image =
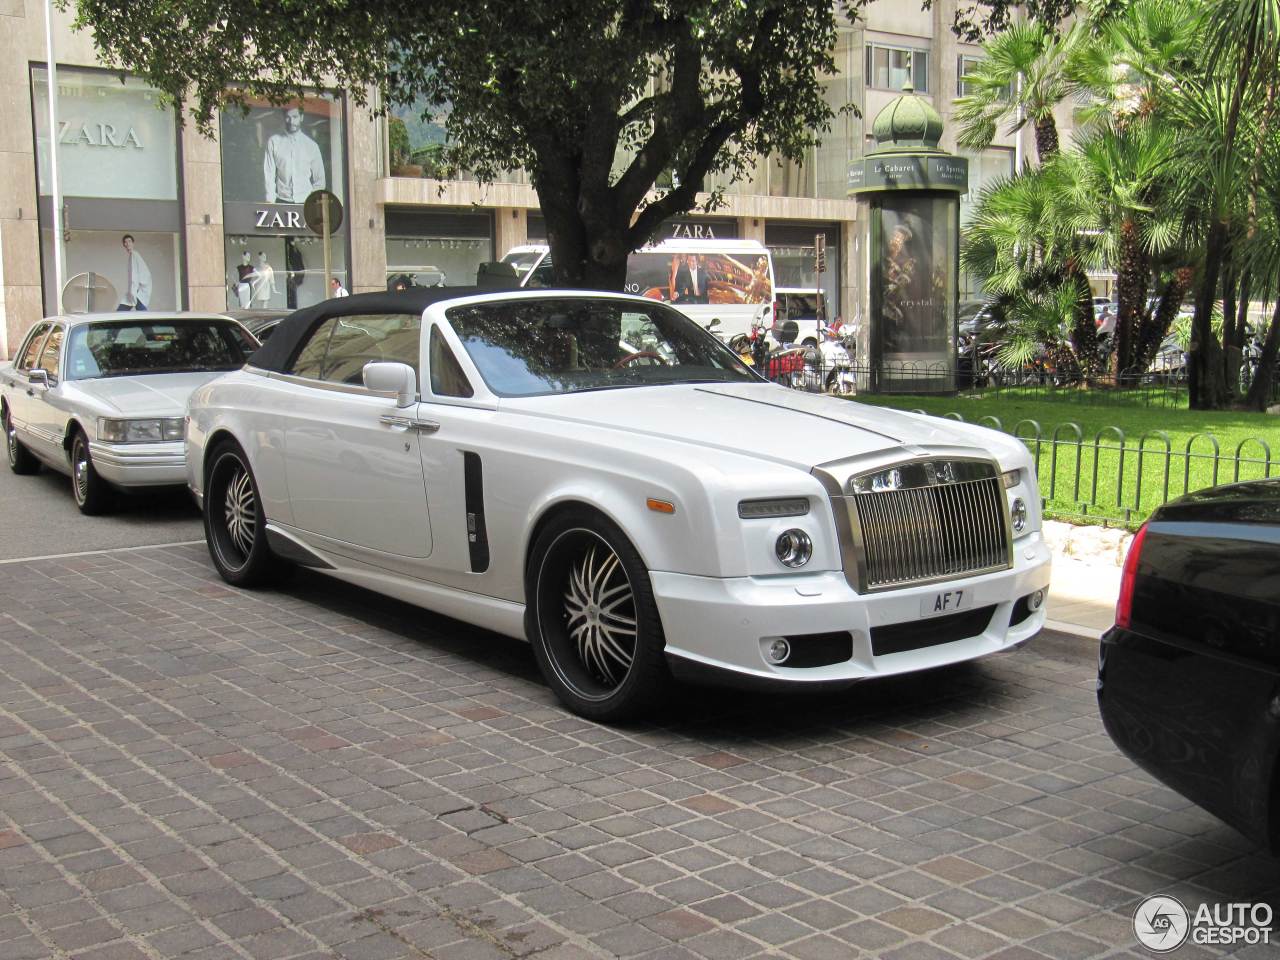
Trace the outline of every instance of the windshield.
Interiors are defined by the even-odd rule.
[[[758,377],[717,339],[671,308],[615,300],[575,298],[571,299],[527,299],[454,307],[445,314],[490,390],[500,396],[531,396],[613,388],[696,382],[758,382]]]
[[[510,252],[503,258],[502,262],[513,266],[518,277],[522,279],[534,266],[543,255],[543,251],[528,251],[524,252]]]
[[[68,357],[68,377],[72,379],[238,369],[256,347],[240,327],[233,322],[212,320],[203,322],[157,320],[153,322],[126,321],[86,324],[72,328]]]

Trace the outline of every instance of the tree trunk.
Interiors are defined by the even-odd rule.
[[[1219,409],[1226,403],[1226,393],[1221,360],[1221,349],[1212,328],[1212,319],[1228,226],[1220,219],[1213,219],[1205,245],[1204,261],[1196,297],[1188,362],[1189,405],[1193,409]]]
[[[1180,267],[1174,271],[1155,310],[1144,321],[1139,330],[1135,350],[1135,365],[1144,371],[1148,369],[1161,343],[1167,335],[1176,317],[1182,301],[1193,285],[1194,271],[1189,267]]]
[[[1260,411],[1265,410],[1270,399],[1277,361],[1280,356],[1280,294],[1276,300],[1275,307],[1263,347],[1258,367],[1245,400],[1245,406]]]
[[[1042,165],[1059,151],[1059,138],[1055,120],[1051,113],[1049,115],[1035,121],[1034,126],[1038,158]]]
[[[1070,339],[1080,368],[1087,383],[1091,384],[1097,381],[1102,373],[1102,365],[1099,356],[1099,344],[1093,312],[1092,295],[1087,276],[1078,266],[1069,266],[1067,281],[1075,286],[1076,296],[1073,327],[1070,334]]]
[[[1123,386],[1123,377],[1143,371],[1134,369],[1134,346],[1145,304],[1149,270],[1136,224],[1129,218],[1121,224],[1119,261],[1117,271],[1118,315],[1114,332],[1115,346],[1115,377],[1118,386]]]
[[[588,224],[578,209],[579,205],[560,191],[539,189],[539,201],[547,223],[547,237],[556,285],[569,288],[591,289],[620,292],[624,289],[629,251],[625,229],[617,230],[617,225],[600,221]]]

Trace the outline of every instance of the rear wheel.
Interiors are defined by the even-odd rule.
[[[73,436],[70,453],[70,460],[72,475],[72,491],[77,506],[84,515],[99,515],[110,509],[114,495],[108,484],[98,474],[93,464],[87,439],[83,432],[77,430]]]
[[[271,580],[279,565],[266,540],[266,520],[261,508],[256,482],[243,451],[233,443],[224,443],[212,452],[205,486],[203,515],[208,547],[215,566],[224,580],[234,586],[249,587],[263,585]]]
[[[535,544],[529,569],[527,631],[540,667],[550,687],[573,712],[597,721],[620,722],[637,716],[654,706],[670,682],[663,653],[665,643],[647,568],[620,528],[605,518],[584,510],[560,515],[545,528]]]
[[[40,465],[38,460],[21,442],[17,437],[15,429],[12,424],[7,408],[3,415],[2,422],[3,430],[5,435],[9,465],[12,472],[19,475],[30,475],[38,472]]]

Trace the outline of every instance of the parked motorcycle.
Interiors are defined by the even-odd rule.
[[[852,360],[853,352],[856,348],[851,335],[843,335],[839,329],[828,327],[820,329],[820,341],[816,351],[811,351],[814,366],[818,368],[823,390],[828,393],[843,395],[851,395],[856,392],[856,379]]]

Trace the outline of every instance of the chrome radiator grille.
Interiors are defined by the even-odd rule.
[[[917,485],[903,485],[896,489],[867,490],[850,496],[861,534],[866,588],[879,589],[1003,568],[1010,566],[1010,546],[1004,490],[999,476],[970,477],[974,471],[969,463],[964,470],[954,470],[959,464],[923,464],[928,477]]]

